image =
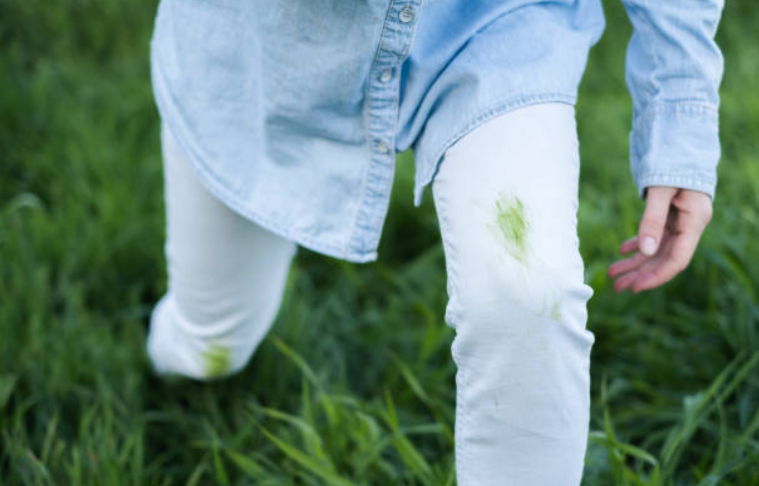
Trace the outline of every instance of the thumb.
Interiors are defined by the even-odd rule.
[[[646,205],[639,227],[638,236],[639,248],[643,254],[649,256],[654,255],[657,251],[661,242],[668,215],[670,208],[671,200],[677,192],[679,188],[660,186],[651,186],[647,188]]]

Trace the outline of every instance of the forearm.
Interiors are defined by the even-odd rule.
[[[653,185],[666,185],[697,190],[707,193],[713,200],[717,181],[716,169],[720,158],[720,147],[718,131],[719,86],[723,70],[723,57],[714,39],[723,6],[723,1],[667,0],[622,0],[634,29],[627,51],[626,78],[633,102],[633,122],[630,137],[630,167],[640,197],[644,198],[646,187]]]

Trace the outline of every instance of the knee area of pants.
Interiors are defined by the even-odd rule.
[[[584,308],[595,291],[585,283],[583,275],[575,269],[542,266],[524,267],[516,265],[502,266],[495,264],[483,267],[478,274],[471,273],[465,278],[459,278],[456,287],[458,291],[456,297],[459,309],[463,312],[485,313],[490,314],[494,312],[519,309],[537,316],[541,315],[554,320],[562,320],[564,308],[580,307]]]
[[[447,317],[458,333],[458,349],[464,352],[484,356],[487,349],[527,349],[550,348],[567,344],[587,355],[596,337],[587,328],[587,302],[593,295],[593,289],[584,282],[582,275],[557,269],[542,269],[534,274],[529,271],[502,271],[494,266],[480,275],[473,281],[462,280],[455,286],[457,290],[451,297]]]
[[[277,310],[271,306],[260,306],[253,300],[234,302],[221,300],[215,302],[203,300],[199,302],[188,302],[182,299],[176,299],[176,320],[178,325],[184,333],[198,339],[210,341],[222,338],[244,339],[257,329],[268,328]]]
[[[232,375],[243,369],[266,334],[271,320],[266,316],[234,315],[220,316],[219,320],[206,322],[197,320],[197,315],[190,319],[178,308],[174,299],[167,295],[158,305],[151,320],[151,333],[148,346],[152,358],[159,366],[198,380],[208,380]]]

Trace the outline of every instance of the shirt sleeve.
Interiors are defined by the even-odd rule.
[[[724,0],[621,0],[633,27],[633,33],[627,48],[625,77],[633,102],[633,120],[630,135],[630,168],[640,199],[645,199],[647,186],[662,185],[696,190],[706,193],[713,201],[717,182],[717,168],[721,152],[718,131],[719,87],[722,78],[724,61],[721,52],[714,39],[724,4]]]

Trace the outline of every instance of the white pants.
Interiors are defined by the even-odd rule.
[[[553,102],[524,107],[493,118],[469,133],[448,150],[432,185],[446,260],[448,301],[445,322],[456,331],[451,354],[457,366],[455,436],[457,481],[460,486],[579,486],[581,479],[589,425],[590,389],[589,370],[594,334],[586,328],[586,304],[594,292],[585,282],[577,232],[579,157],[573,106]],[[157,371],[203,379],[227,375],[244,366],[268,331],[279,308],[286,277],[297,246],[234,214],[200,186],[165,129],[163,133],[167,213],[168,291],[154,309],[147,349]]]

